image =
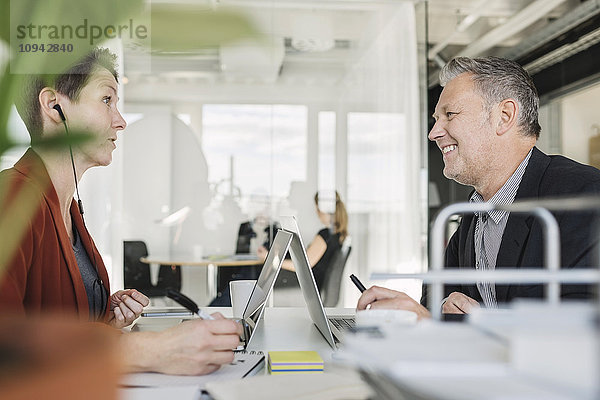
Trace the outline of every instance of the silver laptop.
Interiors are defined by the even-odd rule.
[[[337,343],[342,342],[345,330],[352,328],[354,325],[354,318],[346,316],[336,316],[332,315],[328,316],[325,313],[322,302],[314,277],[295,217],[291,216],[281,216],[280,221],[283,229],[293,235],[290,250],[291,256],[301,289],[311,318],[318,329],[333,349],[336,349]]]
[[[244,339],[243,348],[245,349],[251,340],[258,325],[262,318],[267,300],[273,289],[273,287],[291,243],[293,236],[290,232],[279,230],[276,235],[269,251],[262,269],[244,310],[242,321],[244,328]]]

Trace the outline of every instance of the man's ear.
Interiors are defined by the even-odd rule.
[[[498,107],[500,115],[496,131],[497,135],[501,136],[510,130],[516,125],[518,117],[519,110],[519,106],[516,100],[508,98],[504,100],[500,103]]]
[[[40,104],[40,108],[42,115],[43,120],[47,118],[57,124],[61,124],[62,120],[57,110],[53,108],[58,102],[58,94],[55,89],[49,87],[45,87],[39,92],[38,99]]]

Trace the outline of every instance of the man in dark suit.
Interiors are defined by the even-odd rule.
[[[429,139],[436,142],[443,155],[445,177],[475,188],[468,201],[475,203],[511,204],[514,200],[600,194],[600,171],[561,156],[548,156],[534,147],[541,129],[538,122],[538,95],[531,79],[525,70],[513,61],[494,57],[475,59],[462,57],[451,60],[440,72],[440,80],[443,89],[433,116],[436,122],[429,134]],[[542,228],[534,217],[495,210],[490,212],[464,216],[458,229],[449,242],[445,256],[445,267],[490,270],[497,268],[538,268],[544,265]],[[468,313],[475,307],[483,306],[493,308],[517,298],[543,297],[543,285],[498,285],[488,282],[481,282],[475,285],[447,285],[442,309],[444,313]],[[564,268],[589,267],[597,263],[595,248],[597,241],[591,213],[554,213],[559,224],[561,239],[561,264]],[[403,293],[373,286],[360,297],[357,308],[400,308],[416,311],[421,318],[430,315],[424,307]],[[588,286],[564,285],[561,294],[562,298],[588,298],[593,294]]]

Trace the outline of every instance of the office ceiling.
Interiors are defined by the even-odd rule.
[[[152,0],[153,11],[165,8],[187,12],[191,9],[222,8],[235,7],[241,9],[256,26],[276,37],[261,50],[248,46],[218,46],[173,52],[153,52],[151,71],[140,69],[138,55],[125,51],[125,75],[128,81],[128,99],[135,101],[150,101],[156,96],[171,92],[181,94],[184,87],[189,93],[195,87],[227,85],[259,87],[271,87],[281,85],[322,88],[333,87],[339,84],[356,58],[356,50],[360,42],[365,40],[365,21],[374,21],[373,14],[384,4],[393,4],[395,1],[343,0],[280,0],[274,1],[252,0]],[[423,22],[427,12],[427,54],[429,69],[428,85],[436,85],[439,66],[455,56],[499,55],[515,59],[532,68],[543,68],[583,47],[592,45],[600,41],[598,18],[600,10],[600,0],[431,0],[427,2],[416,0],[418,21]],[[551,52],[551,57],[539,58]]]
[[[437,84],[437,74],[439,67],[452,58],[458,56],[479,56],[494,55],[513,59],[521,63],[532,75],[574,54],[600,42],[600,26],[598,16],[600,12],[600,1],[596,0],[495,0],[430,0],[429,4],[428,57],[430,69],[429,86]]]

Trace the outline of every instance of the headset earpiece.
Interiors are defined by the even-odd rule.
[[[55,104],[53,107],[59,114],[63,122],[67,120],[66,119],[61,107],[59,104]]]

